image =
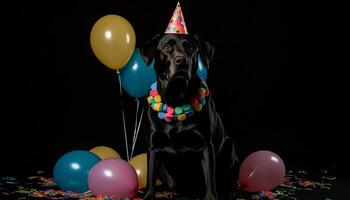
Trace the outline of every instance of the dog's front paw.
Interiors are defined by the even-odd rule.
[[[149,191],[151,190],[147,191],[146,195],[143,197],[143,200],[154,200],[155,199],[155,195],[154,191]]]

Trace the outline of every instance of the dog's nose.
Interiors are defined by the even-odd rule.
[[[175,64],[178,65],[182,65],[186,64],[186,58],[183,56],[178,56],[180,57],[176,57],[175,60]]]

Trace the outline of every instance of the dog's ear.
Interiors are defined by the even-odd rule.
[[[152,61],[154,57],[155,51],[158,43],[162,35],[158,34],[150,40],[146,42],[145,43],[140,50],[141,55],[148,66]]]
[[[197,35],[194,35],[196,41],[199,48],[199,52],[202,60],[205,64],[208,69],[209,69],[209,64],[213,57],[214,53],[214,49],[212,45],[209,42],[205,41],[201,41],[198,37]]]

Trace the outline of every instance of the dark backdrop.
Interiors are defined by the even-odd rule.
[[[328,26],[327,5],[319,2],[307,3],[299,3],[279,1],[214,1],[188,0],[182,2],[182,7],[189,32],[197,34],[201,39],[209,41],[215,48],[214,60],[209,71],[208,83],[228,134],[234,138],[238,154],[241,159],[255,151],[263,149],[270,150],[280,155],[286,163],[287,168],[300,167],[317,167],[335,165],[333,135],[329,130],[328,119]],[[15,5],[11,17],[15,24],[10,40],[13,48],[12,63],[4,72],[5,88],[3,94],[1,129],[2,174],[13,175],[25,174],[37,170],[51,171],[56,160],[65,153],[72,150],[83,149],[87,150],[98,145],[105,145],[115,148],[125,159],[125,152],[121,120],[120,101],[116,74],[101,64],[93,54],[89,42],[90,31],[94,23],[101,17],[108,14],[117,14],[126,18],[132,25],[135,31],[138,47],[158,33],[163,33],[178,1],[173,0],[151,1],[140,1],[136,0],[74,1],[51,0],[51,1],[20,1]],[[129,133],[131,133],[134,116],[135,106],[133,98],[125,97]],[[141,136],[137,146],[137,154],[145,151]]]

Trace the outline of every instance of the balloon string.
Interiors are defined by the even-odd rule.
[[[139,99],[137,98],[135,99],[136,103],[136,109],[135,122],[134,129],[133,138],[133,142],[132,147],[134,147],[134,145],[136,137],[137,126],[138,122],[139,106]],[[132,158],[133,152],[133,148],[130,156],[130,158]]]
[[[121,71],[117,70],[118,79],[119,83],[119,90],[121,98],[121,109],[123,124],[124,133],[125,143],[127,158],[128,162],[130,160],[128,147],[128,143],[126,127],[125,118],[124,107],[123,100],[122,85],[121,81],[120,72]]]
[[[135,141],[133,141],[133,144],[131,153],[131,157],[132,157],[134,150],[137,140],[140,127],[140,124],[141,126],[144,110],[144,106],[142,106],[141,116],[140,117],[138,125],[136,132]]]

